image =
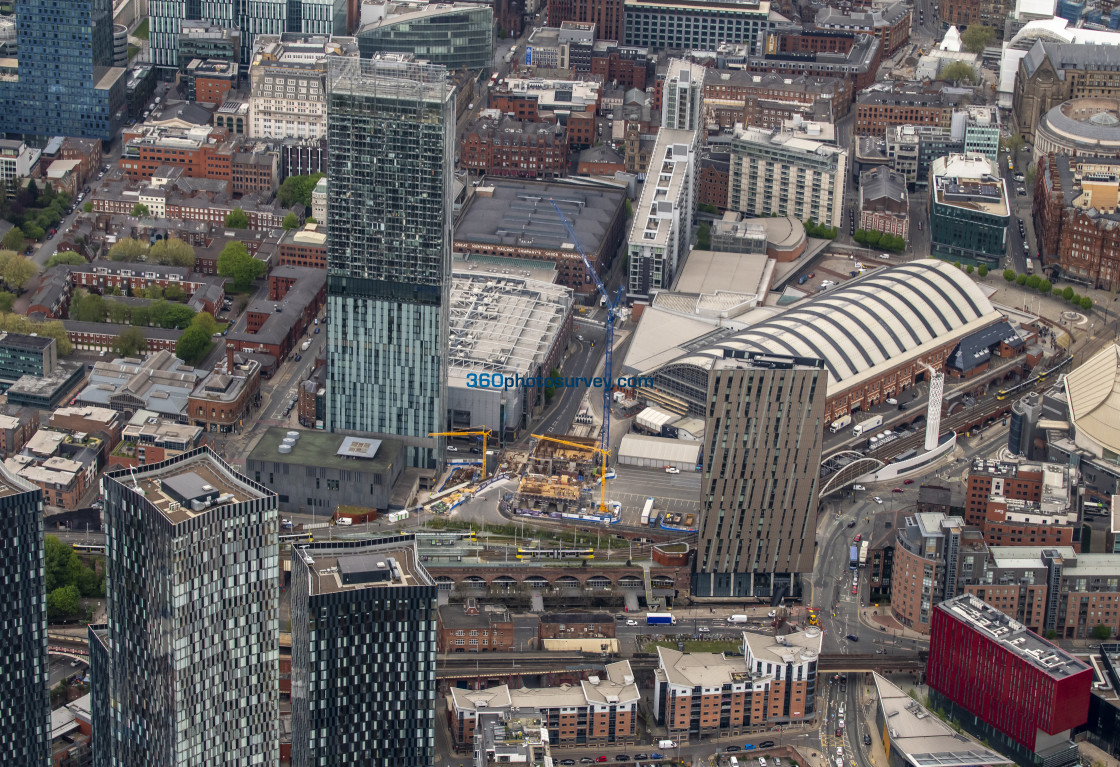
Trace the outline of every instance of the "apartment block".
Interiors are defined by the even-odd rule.
[[[810,720],[814,716],[818,665],[823,634],[817,627],[803,632],[774,636],[743,632],[743,657],[709,653],[686,653],[662,647],[657,648],[659,661],[654,673],[653,713],[656,722],[667,729],[673,739],[687,741],[705,738],[737,736],[762,729]]]
[[[1080,551],[1077,502],[1070,467],[1052,463],[1005,463],[977,458],[971,465],[966,485],[965,508],[965,521],[980,528],[989,546],[1073,546]]]
[[[507,117],[497,119],[483,118],[466,127],[459,142],[460,166],[476,173],[496,176],[550,180],[567,176],[569,149],[568,131],[563,125],[518,120]]]
[[[764,128],[780,128],[783,122],[798,114],[807,119],[816,119],[827,115],[826,123],[848,115],[852,98],[850,81],[837,77],[812,77],[805,75],[790,76],[774,73],[760,74],[738,69],[722,69],[706,68],[704,78],[704,108],[706,120],[725,128],[732,128],[738,123]]]
[[[950,129],[952,112],[966,100],[969,94],[968,90],[950,89],[943,83],[913,82],[881,83],[858,93],[856,97],[856,115],[854,135],[863,136],[882,136],[891,126],[933,126]]]
[[[279,760],[278,586],[279,582],[276,495],[235,472],[208,448],[200,448],[153,465],[106,473],[102,480],[107,550],[107,632],[104,644],[110,663],[94,675],[94,700],[112,701],[112,715],[93,717],[96,765],[135,764],[170,767],[186,761],[241,766],[275,763]]]
[[[703,107],[703,96],[706,68],[683,59],[671,59],[662,88],[662,112],[661,127],[676,130],[697,130],[703,127],[702,111]]]
[[[1093,672],[1089,665],[1043,639],[1017,621],[975,597],[966,595],[939,604],[934,612],[926,677],[933,706],[946,712],[968,732],[982,738],[1021,765],[1040,767],[1062,767],[1079,764],[1078,748],[1071,738],[1072,731],[1087,721]]]
[[[420,562],[413,536],[399,536],[358,541],[318,543],[292,547],[292,767],[326,767],[359,758],[370,767],[427,767],[433,763],[436,684],[436,584]]]
[[[475,691],[453,687],[448,697],[445,711],[454,747],[467,748],[474,740],[476,727],[489,715],[507,716],[510,711],[523,715],[534,711],[547,728],[553,746],[600,747],[635,744],[637,740],[637,724],[640,695],[629,660],[606,664],[604,676],[592,675],[576,684],[549,687],[510,689],[504,685]]]
[[[803,221],[810,219],[829,226],[839,227],[843,222],[845,178],[848,157],[846,150],[814,140],[796,137],[788,131],[737,126],[731,140],[731,162],[728,197],[728,208],[749,216],[792,215]]]
[[[676,130],[662,128],[658,133],[640,198],[636,206],[627,243],[629,266],[628,293],[632,296],[648,296],[654,291],[671,287],[678,265],[682,263],[689,250],[696,189],[698,131]]]
[[[741,358],[729,351],[714,362],[708,378],[705,442],[702,457],[701,504],[702,520],[693,567],[691,594],[703,597],[739,597],[770,601],[801,594],[801,576],[812,571],[814,552],[811,532],[816,526],[820,452],[827,377],[823,361],[745,352]],[[774,481],[772,466],[786,466],[782,482]]]

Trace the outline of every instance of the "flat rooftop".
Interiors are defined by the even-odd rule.
[[[292,556],[308,569],[311,596],[369,589],[434,585],[434,581],[419,563],[413,541],[405,539],[386,544],[376,544],[343,549],[333,548],[318,550],[314,547],[296,546]]]
[[[267,461],[287,464],[313,466],[346,470],[379,472],[387,470],[400,453],[400,444],[390,439],[368,440],[379,442],[377,448],[365,457],[358,457],[351,451],[348,455],[341,452],[348,438],[342,435],[321,431],[299,430],[299,438],[287,454],[278,451],[289,430],[281,427],[272,427],[266,431],[249,455],[249,460]]]
[[[32,491],[37,490],[36,486],[13,472],[4,464],[0,462],[0,498]]]
[[[977,598],[969,595],[962,595],[937,605],[936,609],[941,610],[1002,646],[1007,651],[1030,663],[1054,678],[1063,678],[1089,668],[1085,663],[1030,631],[1010,617]]]
[[[140,493],[173,524],[180,524],[209,513],[220,506],[266,497],[269,493],[252,484],[245,478],[235,473],[207,448],[202,448],[167,465],[110,472],[104,476]],[[205,499],[206,507],[196,510],[189,502],[191,498]]]
[[[751,294],[758,294],[766,292],[769,280],[763,278],[771,272],[767,269],[769,260],[765,254],[750,254],[693,249],[679,270],[673,290],[678,292],[708,294],[722,291]]]
[[[887,724],[891,747],[903,755],[908,763],[916,767],[970,767],[974,765],[1012,765],[1013,761],[985,747],[980,743],[963,734],[957,732],[888,680],[876,673],[873,677],[882,718]]]

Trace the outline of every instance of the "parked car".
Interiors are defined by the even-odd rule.
[[[294,358],[295,361],[298,362],[302,360],[302,355],[300,354],[296,354]]]
[[[878,504],[882,504],[883,500],[878,496],[876,496],[872,499]]]
[[[898,403],[897,399],[896,399],[892,397],[885,400],[886,404],[891,405],[897,405]]]
[[[670,474],[679,474],[680,472],[679,468],[673,466],[669,466],[665,468],[665,473]]]
[[[775,744],[771,741],[767,740],[759,743],[758,747],[763,749],[768,748],[773,748]]]
[[[650,760],[651,759],[658,760],[658,759],[662,759],[664,758],[663,754],[656,752],[654,752],[649,755]]]
[[[584,757],[579,760],[581,764],[591,764],[595,762],[593,761],[596,761],[589,757]]]
[[[314,330],[314,334],[319,334],[321,329],[322,328],[316,327]]]
[[[744,750],[753,750],[757,748],[756,744],[752,744],[748,743],[749,744],[744,744],[743,749]]]
[[[906,485],[913,484],[915,480],[911,479],[906,479],[903,484]]]
[[[574,765],[576,764],[575,760],[571,759],[560,760],[559,764],[564,765]]]
[[[727,752],[737,752],[741,750],[739,746],[735,745],[730,745],[724,750]]]
[[[897,493],[901,493],[906,492],[901,488],[894,488],[891,492]]]
[[[458,452],[458,448],[454,445],[447,445],[446,448],[446,452]]]

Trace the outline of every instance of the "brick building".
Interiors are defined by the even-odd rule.
[[[803,632],[773,637],[743,631],[744,655],[740,657],[709,653],[685,653],[662,647],[658,648],[659,663],[654,672],[654,699],[652,704],[655,721],[675,740],[686,741],[693,738],[738,736],[757,728],[791,724],[814,719],[817,671],[822,635],[819,629],[811,628]]]
[[[548,27],[560,27],[563,22],[570,21],[595,24],[598,40],[620,41],[623,39],[624,5],[623,0],[547,0],[546,15]]]
[[[966,99],[966,95],[956,90],[948,90],[945,83],[909,82],[884,83],[858,93],[856,99],[855,135],[882,137],[889,127],[900,125],[922,126],[926,125],[949,129],[953,111]]]
[[[1009,13],[1015,6],[1004,0],[995,0],[995,2],[975,2],[975,0],[943,0],[937,7],[937,11],[932,11],[946,27],[952,25],[962,28],[975,24],[983,25],[998,30],[1002,30]]]
[[[1062,154],[1050,154],[1039,158],[1033,205],[1033,216],[1039,244],[1039,257],[1044,265],[1057,267],[1061,273],[1080,283],[1087,283],[1104,290],[1115,290],[1120,287],[1120,164],[1118,159],[1072,157]]]
[[[437,650],[441,653],[463,653],[506,652],[514,649],[514,626],[508,611],[498,606],[488,606],[480,610],[477,600],[469,597],[464,604],[449,604],[439,607],[437,623]]]
[[[122,414],[109,408],[90,406],[67,406],[56,409],[50,416],[49,424],[52,429],[68,433],[101,434],[105,436],[110,450],[120,441],[124,422]]]
[[[501,715],[515,709],[520,714],[536,711],[546,727],[553,746],[603,747],[636,744],[639,694],[629,661],[620,661],[605,665],[605,674],[592,676],[575,683],[554,687],[510,689],[504,685],[481,690],[451,689],[446,712],[453,745],[457,751],[470,748],[479,716],[485,714]]]
[[[186,64],[184,76],[188,101],[217,105],[223,102],[227,93],[236,87],[238,79],[238,63],[219,59],[193,59]]]
[[[277,266],[269,274],[269,298],[253,301],[245,310],[246,326],[244,331],[230,332],[226,337],[227,355],[236,351],[264,353],[281,360],[298,347],[304,334],[325,305],[326,297],[326,274],[324,270],[290,266]]]
[[[543,648],[543,640],[548,639],[616,638],[616,622],[610,613],[562,612],[559,613],[545,613],[540,616],[538,627],[538,640]]]
[[[78,160],[77,176],[81,184],[85,184],[88,180],[99,172],[103,160],[102,147],[100,140],[68,137],[63,140],[57,159],[68,160]]]
[[[722,127],[732,127],[739,122],[749,125],[778,128],[795,114],[804,116],[815,115],[822,110],[833,119],[840,119],[848,113],[852,98],[850,81],[839,77],[786,76],[775,73],[755,73],[743,70],[709,69],[705,71],[704,88],[704,106],[709,118]],[[823,102],[827,107],[817,106]]]
[[[304,228],[291,230],[283,234],[277,248],[277,265],[303,267],[319,269],[326,269],[327,263],[326,233],[319,231],[317,224],[307,224]]]
[[[638,47],[622,46],[613,41],[596,41],[592,47],[591,60],[591,73],[600,77],[604,83],[616,82],[621,87],[628,90],[634,88],[645,91],[650,79],[651,64],[647,49]]]
[[[506,177],[551,179],[566,176],[568,160],[568,132],[563,126],[504,117],[498,120],[480,119],[467,127],[460,141],[460,166],[473,172]]]
[[[1089,665],[1041,638],[1011,617],[974,597],[963,596],[936,606],[926,673],[932,705],[963,725],[965,730],[987,742],[1020,765],[1063,767],[1080,763],[1077,746],[1071,739],[1072,731],[1087,722],[1093,671]]]
[[[159,193],[164,210],[159,215],[168,219],[203,223],[223,228],[227,215],[236,209],[242,210],[249,219],[249,229],[281,229],[284,218],[290,211],[283,208],[269,195],[247,195],[238,200],[233,199],[229,192],[230,180],[181,180],[154,192]],[[141,190],[137,185],[118,182],[102,183],[92,202],[95,213],[130,215],[142,194],[150,189]]]
[[[582,175],[605,176],[612,176],[616,173],[625,172],[626,168],[624,158],[607,143],[606,143],[583,150],[578,157],[577,174]]]
[[[188,398],[187,411],[190,422],[208,432],[223,433],[232,432],[244,425],[244,421],[260,404],[260,388],[261,366],[258,361],[248,358],[235,359],[231,354],[199,382]]]
[[[735,62],[748,71],[759,74],[775,72],[784,76],[839,77],[848,79],[852,84],[851,94],[857,93],[874,84],[882,58],[882,45],[879,39],[871,35],[825,31],[804,30],[791,33],[779,33],[779,52],[763,55],[735,55]]]
[[[108,457],[107,468],[126,468],[155,464],[189,451],[197,447],[204,432],[201,427],[177,423],[159,417],[151,411],[139,410],[122,430],[122,439]]]
[[[867,11],[852,11],[844,12],[828,6],[823,7],[817,12],[814,22],[815,29],[841,31],[849,30],[873,35],[881,41],[886,56],[891,56],[909,40],[912,21],[911,10],[903,3],[897,2],[890,5]]]
[[[1080,535],[1075,536],[1078,526],[1076,499],[1069,467],[1051,463],[1037,464],[1011,464],[977,459],[973,461],[968,475],[965,502],[965,521],[980,528],[988,546],[1073,546],[1075,550],[1080,551]]]
[[[128,327],[140,327],[110,323],[85,322],[66,319],[62,321],[68,337],[75,349],[89,351],[111,350],[119,335]],[[174,352],[183,331],[176,329],[168,329],[153,327],[141,327],[146,340],[146,351],[150,353],[162,350]]]
[[[869,231],[875,231],[887,233],[901,237],[905,240],[909,240],[909,202],[905,175],[881,166],[860,173],[859,190],[859,228]]]
[[[720,214],[728,209],[728,192],[731,156],[729,152],[720,152],[705,148],[701,150],[698,166],[698,194],[697,203],[714,206]]]
[[[0,415],[0,453],[7,455],[20,451],[35,432],[39,425],[39,418],[37,410],[6,405]]]

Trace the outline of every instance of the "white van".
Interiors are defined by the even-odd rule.
[[[739,767],[738,759],[734,756],[729,756],[729,767]]]

